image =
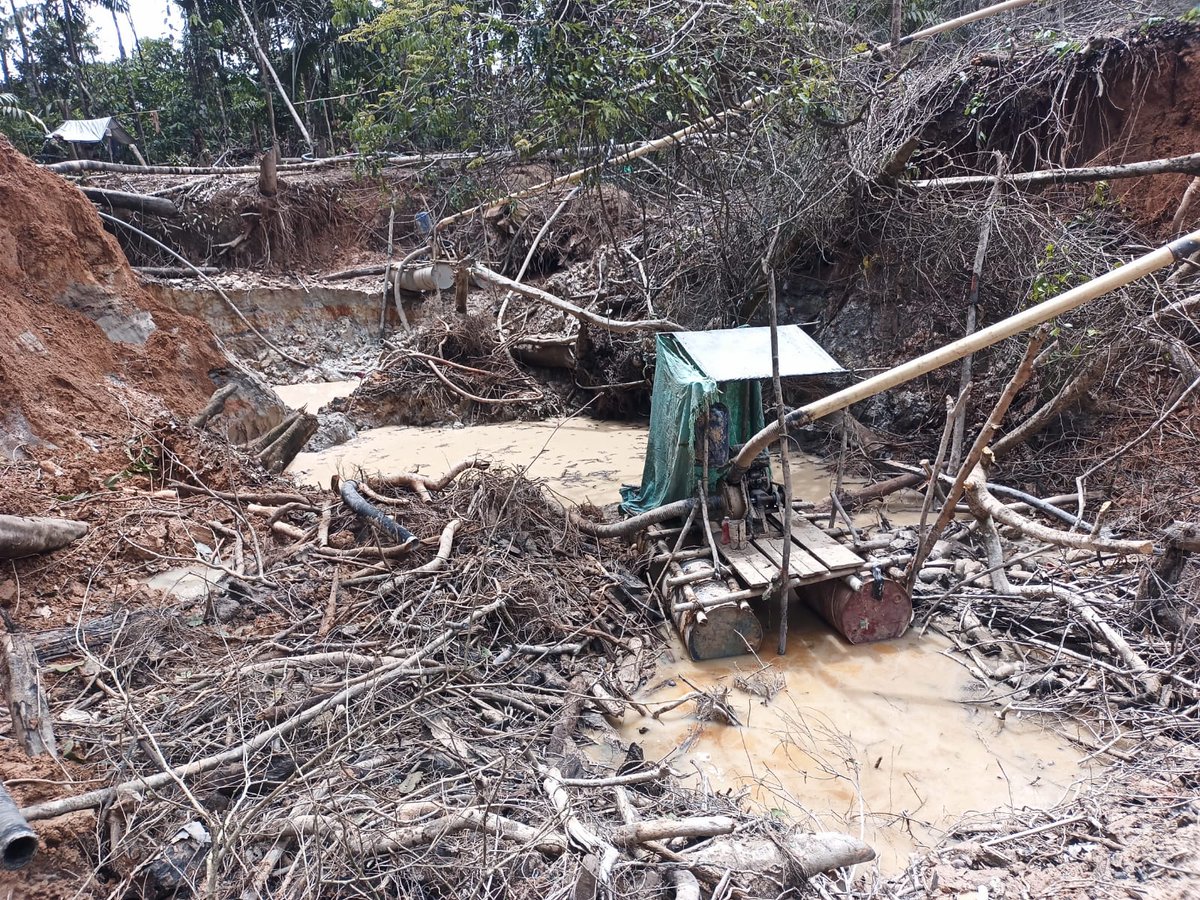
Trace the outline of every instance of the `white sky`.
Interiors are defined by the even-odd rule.
[[[182,27],[182,18],[176,4],[170,0],[129,0],[130,15],[139,38],[177,37]],[[118,44],[111,14],[99,7],[90,7],[90,16],[101,60],[118,59]],[[127,54],[131,51],[134,42],[127,17],[117,14],[122,38]]]

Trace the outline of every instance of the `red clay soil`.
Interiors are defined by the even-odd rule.
[[[1114,87],[1110,102],[1124,112],[1117,137],[1096,163],[1132,162],[1187,155],[1200,151],[1200,47],[1184,45],[1178,53],[1162,53],[1155,69],[1137,72],[1127,81]],[[1169,226],[1192,176],[1181,174],[1168,174],[1114,182],[1114,193],[1130,215],[1152,236],[1167,238]],[[1194,202],[1184,222],[1184,230],[1200,228],[1200,202]]]
[[[208,373],[226,364],[207,326],[162,304],[142,289],[115,240],[106,232],[91,203],[67,181],[36,166],[0,136],[0,340],[0,462],[18,457],[45,460],[70,471],[90,471],[100,478],[113,461],[123,458],[122,443],[138,429],[137,421],[164,414],[186,415],[201,407],[213,389]]]

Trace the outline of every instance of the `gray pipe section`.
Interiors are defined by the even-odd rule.
[[[0,868],[7,870],[17,870],[27,865],[33,860],[38,848],[38,837],[21,814],[16,804],[4,786],[0,782]]]
[[[455,271],[452,265],[442,262],[437,262],[414,268],[400,268],[395,276],[401,289],[412,292],[432,292],[438,290],[446,291],[454,286],[455,278]]]
[[[686,516],[698,502],[694,497],[662,506],[637,516],[612,523],[596,523],[579,517],[575,510],[571,510],[569,517],[571,522],[583,533],[599,538],[608,538],[629,537],[656,524]],[[723,504],[719,497],[710,497],[707,502],[711,511],[719,511]]]

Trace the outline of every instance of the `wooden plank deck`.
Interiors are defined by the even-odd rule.
[[[778,565],[773,563],[751,544],[747,544],[740,549],[736,549],[718,544],[721,557],[732,569],[745,586],[750,589],[764,588],[768,586],[778,570]]]
[[[802,516],[793,515],[791,531],[793,542],[819,560],[832,572],[842,572],[862,569],[865,565],[865,560],[852,550],[826,534],[819,528]],[[782,523],[778,516],[772,514],[768,519],[777,527],[782,529]]]
[[[799,579],[807,583],[827,580],[831,575],[829,569],[815,557],[809,554],[801,547],[793,544],[789,560],[789,572],[791,577]],[[783,536],[779,535],[774,537],[756,537],[753,542],[755,546],[770,563],[774,574],[782,568]]]

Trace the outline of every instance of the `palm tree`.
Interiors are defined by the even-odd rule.
[[[49,133],[45,123],[38,117],[32,113],[20,107],[17,97],[10,93],[0,93],[0,118],[19,119],[26,119],[38,125],[44,132]]]

